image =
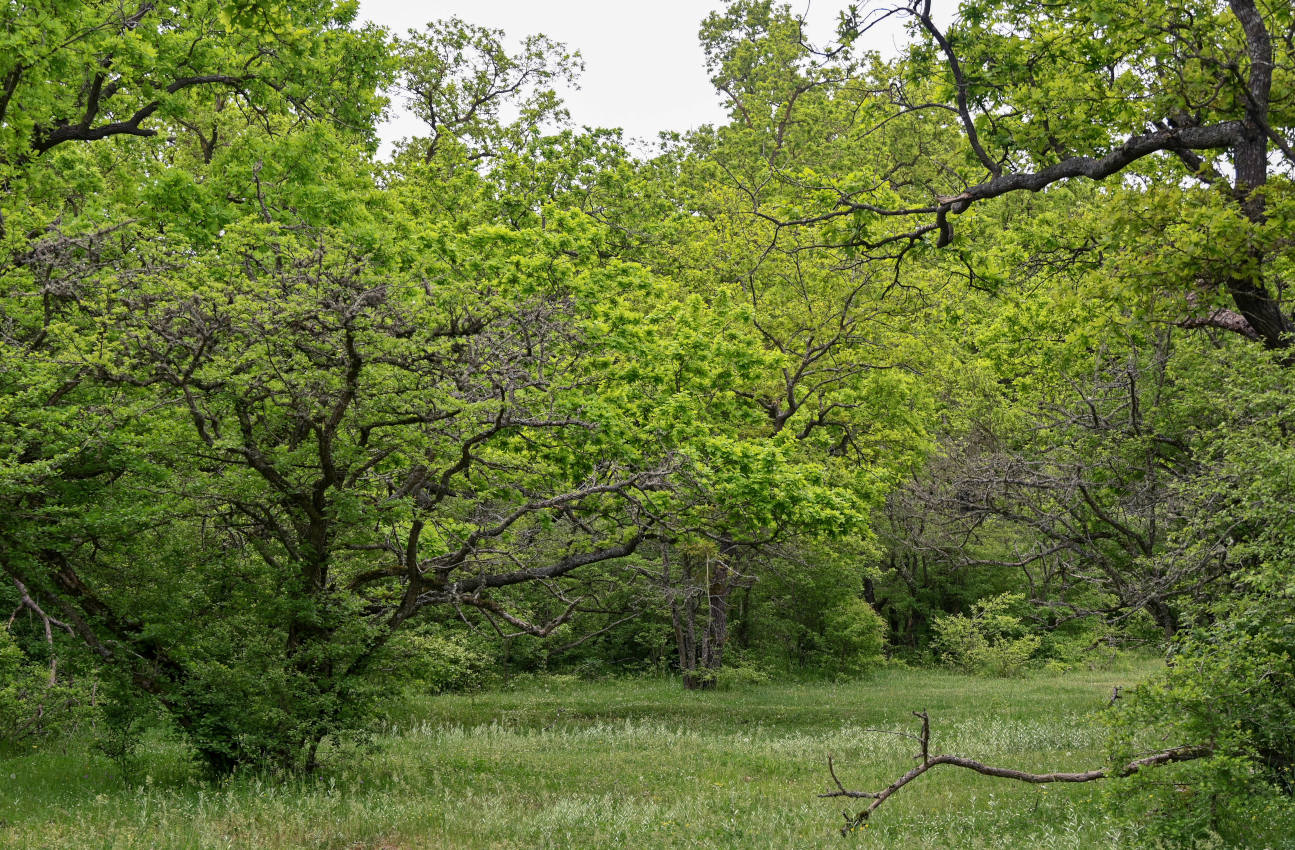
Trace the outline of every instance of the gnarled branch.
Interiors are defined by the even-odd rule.
[[[918,739],[921,747],[919,764],[902,775],[882,790],[875,792],[851,790],[846,788],[837,776],[832,758],[828,758],[828,769],[837,789],[818,795],[823,798],[871,799],[871,803],[856,814],[843,813],[846,822],[841,834],[846,834],[867,822],[870,816],[896,792],[934,767],[946,764],[969,769],[984,775],[1037,784],[1089,782],[1116,776],[1127,776],[1147,768],[1204,757],[1212,754],[1213,748],[1207,745],[1184,745],[1153,753],[1131,761],[1117,768],[1102,768],[1081,772],[1034,773],[989,765],[973,759],[947,754],[930,756],[930,720],[927,711],[912,713],[923,721]]]

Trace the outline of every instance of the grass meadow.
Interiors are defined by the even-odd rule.
[[[831,784],[825,761],[832,753],[847,787],[876,791],[911,766],[915,742],[867,728],[914,730],[909,711],[926,709],[932,717],[932,751],[953,752],[1020,769],[1085,769],[1102,763],[1102,731],[1091,719],[1104,708],[1114,685],[1131,686],[1155,669],[1149,662],[1056,675],[1039,673],[1022,679],[988,680],[942,672],[892,669],[860,682],[750,685],[726,691],[684,692],[676,680],[636,679],[590,682],[555,678],[530,679],[508,689],[471,695],[411,696],[390,708],[384,727],[369,745],[334,752],[316,776],[288,780],[241,774],[219,783],[201,781],[177,743],[158,733],[147,738],[134,776],[122,777],[114,764],[75,739],[0,758],[0,848],[328,848],[732,848],[864,847],[871,848],[1099,848],[1147,846],[1147,837],[1108,821],[1099,802],[1100,783],[1039,788],[941,766],[898,793],[856,834],[840,837],[841,810],[859,801],[817,799]]]

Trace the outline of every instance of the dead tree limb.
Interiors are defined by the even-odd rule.
[[[20,613],[24,610],[30,610],[42,621],[45,639],[50,648],[50,666],[49,683],[51,687],[57,684],[57,657],[55,653],[52,627],[56,627],[67,630],[71,634],[76,634],[70,625],[48,615],[32,597],[27,588],[21,581],[14,579],[14,584],[19,594],[20,601],[18,607],[12,612],[6,624],[6,628],[10,627]]]
[[[823,798],[869,799],[873,801],[856,814],[842,812],[846,822],[841,831],[844,835],[866,823],[870,816],[896,792],[934,767],[946,764],[969,769],[981,774],[1035,784],[1089,782],[1116,776],[1127,776],[1146,768],[1209,756],[1213,751],[1211,747],[1204,745],[1184,745],[1153,753],[1131,761],[1117,768],[1103,768],[1077,773],[1057,772],[1040,774],[993,766],[968,758],[947,754],[930,756],[930,720],[927,711],[912,713],[923,722],[918,740],[922,751],[916,756],[921,762],[879,792],[848,790],[837,776],[832,756],[828,756],[828,770],[837,789],[818,795]]]

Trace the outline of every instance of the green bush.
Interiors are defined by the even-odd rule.
[[[1229,570],[1225,582],[1184,607],[1184,628],[1176,635],[1164,674],[1132,692],[1110,714],[1114,760],[1151,750],[1180,745],[1209,746],[1209,757],[1138,774],[1115,782],[1109,800],[1131,822],[1146,824],[1166,846],[1186,846],[1209,840],[1230,847],[1290,847],[1295,833],[1295,542],[1295,516],[1289,497],[1295,490],[1295,397],[1289,366],[1251,360],[1244,370],[1232,369],[1224,382],[1213,372],[1201,371],[1199,387],[1191,394],[1227,416],[1197,451],[1204,471],[1181,485],[1185,522],[1161,557],[1164,571],[1212,558]],[[1263,356],[1249,349],[1236,352],[1237,361]]]
[[[48,686],[47,671],[42,671],[30,664],[25,655],[15,642],[7,629],[0,629],[0,740],[11,743],[23,734],[28,725],[34,721],[37,709]]]
[[[1109,800],[1132,821],[1152,822],[1167,846],[1187,846],[1205,836],[1217,835],[1230,847],[1282,846],[1295,832],[1295,655],[1295,584],[1283,574],[1276,582],[1255,582],[1252,595],[1226,601],[1214,607],[1215,619],[1206,627],[1180,634],[1170,666],[1160,677],[1136,689],[1110,716],[1114,761],[1125,761],[1148,750],[1180,745],[1208,745],[1214,750],[1212,756],[1118,780]]]
[[[81,723],[89,720],[95,709],[90,693],[91,681],[88,677],[74,680],[63,677],[51,682],[50,668],[28,657],[7,628],[0,628],[0,747],[37,738],[62,734]]]
[[[824,615],[824,641],[827,651],[831,653],[839,671],[856,674],[877,666],[882,657],[885,646],[886,623],[864,599],[850,597]]]
[[[877,666],[885,647],[886,623],[862,597],[866,578],[874,574],[868,564],[877,554],[861,543],[854,546],[808,546],[795,554],[805,568],[789,569],[791,562],[765,570],[753,585],[735,596],[731,625],[732,644],[726,652],[726,660],[736,651],[760,668],[795,677],[852,676]]]
[[[1010,611],[1024,600],[1020,594],[1002,594],[973,603],[971,615],[951,615],[937,618],[934,624],[935,637],[933,648],[946,662],[968,673],[1005,677],[1019,674],[1041,645],[1041,637],[1029,632],[1020,617]]]
[[[769,674],[757,667],[742,665],[725,666],[713,673],[716,688],[722,690],[730,690],[765,684],[771,680]]]
[[[416,689],[431,693],[458,692],[480,688],[492,679],[495,660],[485,648],[473,645],[470,637],[437,631],[430,626],[396,634],[384,650],[384,672],[401,680],[412,683]]]

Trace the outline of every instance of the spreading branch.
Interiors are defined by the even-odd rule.
[[[79,122],[60,124],[56,126],[39,130],[36,134],[32,144],[34,155],[40,155],[61,144],[70,141],[95,141],[117,135],[127,135],[149,137],[157,135],[157,129],[143,125],[164,103],[161,99],[153,100],[141,106],[128,117],[94,126],[93,121],[99,115],[102,96],[94,98]],[[166,94],[171,95],[192,87],[215,84],[225,85],[239,90],[254,77],[222,74],[210,74],[180,77],[164,87]]]
[[[989,765],[973,759],[948,754],[930,755],[930,718],[926,711],[912,713],[923,722],[918,739],[921,751],[917,757],[921,762],[878,792],[847,789],[838,777],[832,757],[828,757],[828,771],[837,789],[818,795],[822,798],[871,799],[871,803],[855,814],[844,812],[845,824],[841,831],[843,835],[865,824],[873,813],[899,790],[936,766],[949,765],[965,768],[985,775],[1033,784],[1078,783],[1131,775],[1145,769],[1204,757],[1212,754],[1212,748],[1206,745],[1183,745],[1146,755],[1115,768],[1102,768],[1081,772],[1034,773]]]

